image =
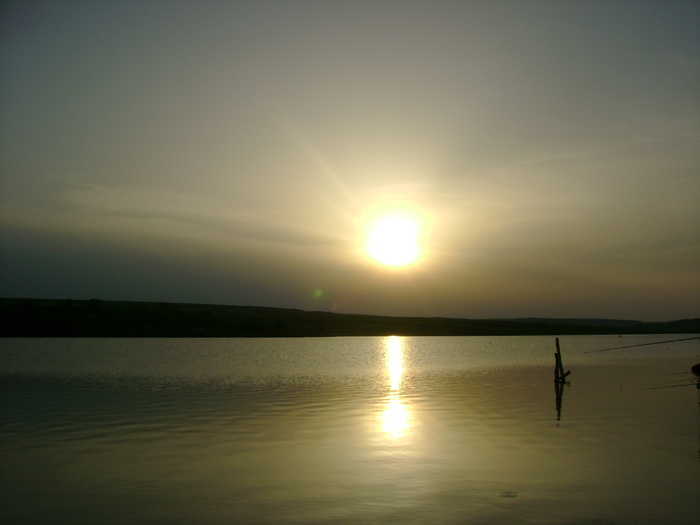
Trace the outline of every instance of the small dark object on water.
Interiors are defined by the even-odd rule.
[[[516,497],[516,492],[508,491],[504,491],[501,493],[501,497]]]
[[[692,367],[691,368],[691,372],[696,375],[699,376],[700,376],[700,362]]]

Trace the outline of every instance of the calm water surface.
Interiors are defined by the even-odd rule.
[[[565,367],[573,372],[559,397],[553,385],[554,337],[386,337],[310,339],[11,339],[0,340],[0,379],[3,417],[0,444],[2,517],[9,524],[342,524],[372,523],[433,524],[697,524],[700,511],[700,411],[695,387],[644,390],[690,380],[689,368],[699,361],[700,343],[693,341],[589,354],[590,350],[683,337],[665,336],[582,336],[561,338]]]

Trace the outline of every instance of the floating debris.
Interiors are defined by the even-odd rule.
[[[516,492],[508,491],[503,491],[500,496],[503,497],[507,497],[509,498],[516,497]]]

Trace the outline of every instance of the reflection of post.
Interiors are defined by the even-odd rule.
[[[557,417],[557,421],[560,421],[561,419],[562,401],[563,397],[564,383],[556,381],[555,384],[555,392]]]

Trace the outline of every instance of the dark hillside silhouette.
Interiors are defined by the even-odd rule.
[[[589,319],[556,319],[478,320],[468,319],[376,316],[262,307],[164,303],[88,300],[0,299],[0,336],[5,337],[307,337],[330,336],[397,335],[429,336],[448,335],[562,335],[587,334],[700,333],[700,319],[694,319],[657,323]]]

